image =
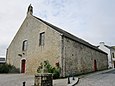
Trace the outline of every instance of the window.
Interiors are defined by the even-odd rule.
[[[112,58],[115,58],[114,55],[114,53],[112,53]]]
[[[22,51],[26,51],[27,49],[28,41],[27,40],[23,41],[22,50]]]
[[[44,43],[45,39],[45,32],[41,32],[43,33],[40,33],[39,45],[42,46],[44,46],[45,42]]]

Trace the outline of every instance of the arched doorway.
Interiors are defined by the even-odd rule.
[[[26,60],[24,59],[22,60],[21,61],[21,73],[25,73],[25,72]]]

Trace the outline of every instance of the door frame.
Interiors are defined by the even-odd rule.
[[[97,71],[97,62],[94,58],[93,66],[94,64],[94,71]]]
[[[20,61],[20,73],[26,73],[26,62],[27,62],[25,58],[22,58]],[[24,64],[25,62],[24,67],[24,72],[22,72],[22,61],[25,61]]]

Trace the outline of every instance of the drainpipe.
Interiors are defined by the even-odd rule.
[[[61,75],[59,76],[63,77],[64,76],[63,73],[64,73],[63,68],[64,68],[63,65],[63,59],[64,55],[63,57],[64,45],[63,34],[61,34]]]
[[[62,47],[61,52],[61,77],[65,77],[65,63],[64,50],[64,35],[61,35],[61,49]]]

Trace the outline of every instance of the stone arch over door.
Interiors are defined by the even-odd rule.
[[[26,65],[26,61],[27,60],[23,59],[21,61],[21,73],[25,73]]]

